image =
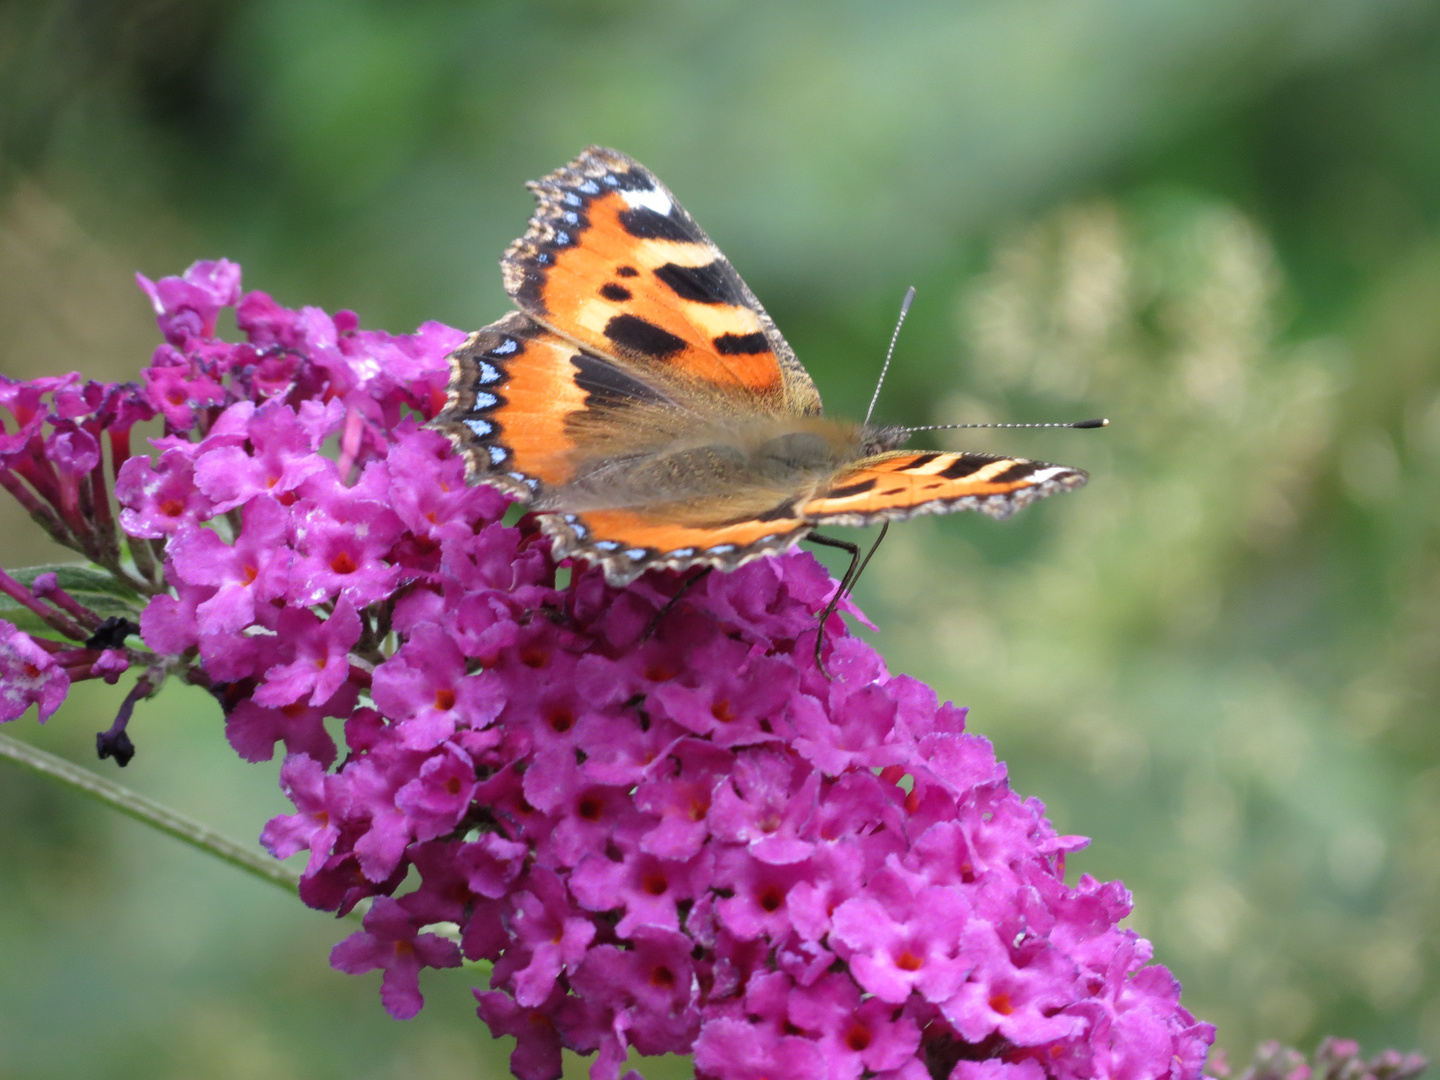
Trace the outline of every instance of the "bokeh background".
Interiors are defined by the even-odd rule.
[[[1019,790],[1045,800],[1059,829],[1095,837],[1070,872],[1123,878],[1137,898],[1133,918],[1237,1063],[1267,1036],[1309,1047],[1325,1032],[1440,1054],[1440,543],[1440,6],[1418,0],[751,0],[510,0],[5,0],[0,5],[0,370],[15,377],[77,369],[97,378],[133,378],[157,339],[132,273],[175,274],[196,258],[228,256],[281,302],[357,309],[365,324],[401,332],[431,318],[472,329],[507,310],[495,261],[531,211],[523,185],[595,141],[621,148],[654,168],[725,250],[781,325],[837,415],[863,415],[904,287],[920,289],[877,415],[887,423],[1112,418],[1108,432],[973,433],[948,443],[1084,465],[1092,484],[1002,523],[959,515],[895,527],[859,591],[891,666],[929,680],[995,742]],[[350,928],[0,762],[0,1079],[503,1077],[510,1040],[492,1044],[472,1014],[469,972],[429,973],[422,1017],[403,1025],[382,1014],[375,983],[330,972],[327,948]],[[250,841],[282,801],[272,765],[246,766],[227,750],[213,701],[172,687],[136,719],[140,755],[121,779]],[[27,717],[7,732],[84,762],[124,691],[87,683],[43,730]],[[19,566],[51,555],[8,505],[0,522],[0,563]],[[685,1075],[674,1061],[646,1075]]]

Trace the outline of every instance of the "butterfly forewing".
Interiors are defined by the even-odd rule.
[[[883,520],[900,520],[922,513],[943,513],[961,509],[976,510],[1003,519],[1032,500],[1084,485],[1088,476],[1083,470],[1036,461],[964,452],[895,451],[860,460],[835,475],[824,491],[801,506],[801,516],[815,524],[864,525]]]
[[[616,152],[593,146],[565,167],[532,184],[539,205],[527,232],[508,249],[502,261],[506,290],[521,308],[549,327],[596,352],[663,375],[691,380],[741,407],[774,414],[817,415],[821,404],[814,385],[764,310],[730,264],[668,190],[645,167]]]

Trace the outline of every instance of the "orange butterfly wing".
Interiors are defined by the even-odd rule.
[[[447,404],[432,424],[449,436],[474,475],[543,510],[563,507],[576,493],[566,489],[584,470],[648,456],[695,433],[713,418],[714,399],[684,394],[685,386],[647,381],[624,364],[594,354],[518,311],[475,332],[449,356],[451,371]]]
[[[448,435],[467,460],[471,473],[528,503],[546,488],[561,486],[569,480],[574,469],[566,427],[569,417],[586,409],[586,393],[576,382],[572,360],[581,351],[572,343],[548,331],[517,311],[474,333],[450,355],[451,375],[448,404],[433,424]]]
[[[718,500],[709,508],[702,499],[682,507],[620,508],[545,515],[542,522],[546,532],[555,538],[557,557],[580,556],[602,564],[611,583],[626,584],[649,568],[709,565],[729,569],[761,556],[786,549],[821,524],[860,526],[886,520],[900,520],[920,514],[972,510],[1003,519],[1035,499],[1082,486],[1089,479],[1083,470],[1036,461],[965,452],[896,451],[868,457],[849,465],[829,479],[823,492],[802,500],[778,500],[769,511],[728,518]]]
[[[678,522],[671,515],[635,507],[542,515],[541,522],[544,532],[553,537],[555,558],[578,556],[601,565],[611,584],[628,584],[647,570],[659,567],[682,569],[701,564],[728,570],[761,556],[785,550],[803,538],[813,527],[793,515],[749,518],[701,525]]]
[[[893,451],[859,460],[833,476],[825,492],[805,502],[798,513],[811,524],[866,525],[883,520],[902,520],[919,514],[974,510],[1003,519],[1030,502],[1050,494],[1083,486],[1089,477],[1083,470],[1042,462],[967,452]]]
[[[545,326],[595,352],[669,379],[691,380],[715,394],[731,397],[737,406],[776,415],[819,415],[819,393],[766,312],[727,260],[663,184],[639,163],[613,150],[592,146],[568,165],[529,185],[539,202],[526,234],[514,243],[501,260],[505,287],[519,307]]]

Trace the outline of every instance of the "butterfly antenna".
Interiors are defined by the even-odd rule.
[[[1109,420],[1104,418],[1096,418],[1073,422],[1021,423],[964,423],[907,427],[902,430],[908,433],[924,431],[981,428],[1058,428],[1091,429],[1109,427]]]
[[[912,286],[907,289],[893,333],[879,379],[866,414],[864,423],[868,425],[876,404],[898,340],[898,336],[915,297],[916,289]]]

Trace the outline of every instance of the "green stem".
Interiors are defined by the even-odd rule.
[[[299,876],[275,861],[257,854],[217,833],[195,820],[168,808],[134,791],[12,737],[0,734],[0,758],[7,759],[39,775],[59,782],[120,812],[194,847],[285,891],[293,896],[298,894]],[[360,919],[369,908],[369,902],[361,901],[349,914],[349,918]],[[488,973],[492,967],[488,961],[467,961],[465,966]],[[459,933],[431,926],[430,931],[459,942]]]
[[[294,895],[298,893],[299,876],[274,860],[257,854],[219,834],[195,820],[170,809],[138,793],[60,758],[5,735],[0,735],[0,758],[5,758],[37,774],[59,782],[79,792]]]

